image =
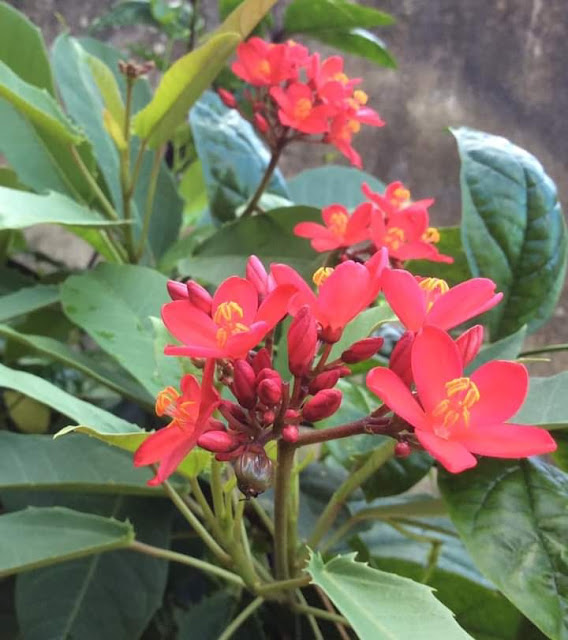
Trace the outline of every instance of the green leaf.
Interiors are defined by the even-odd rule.
[[[515,360],[521,351],[527,331],[526,325],[514,333],[488,345],[483,346],[480,352],[466,370],[468,374],[474,371],[483,364],[492,360]]]
[[[0,515],[0,536],[3,542],[0,552],[0,577],[71,559],[129,546],[134,538],[134,533],[130,524],[58,507],[44,509],[31,507],[23,511]]]
[[[552,640],[565,640],[568,636],[568,561],[565,551],[566,532],[568,528],[568,476],[557,469],[536,459],[505,461],[483,460],[473,469],[457,475],[442,472],[439,476],[439,485],[453,521],[465,545],[481,572],[495,584],[503,594]]]
[[[222,221],[235,219],[237,209],[251,198],[262,179],[270,160],[270,154],[255,132],[250,123],[242,118],[236,110],[225,108],[219,97],[211,92],[206,92],[190,111],[190,122],[195,144],[201,163],[207,190],[210,214],[215,218]],[[271,179],[267,188],[268,192],[284,196],[288,196],[286,185],[281,173],[277,170]]]
[[[103,99],[104,105],[112,115],[117,124],[122,127],[125,119],[125,109],[118,83],[114,74],[104,62],[95,56],[88,56],[87,61],[92,73],[95,82]]]
[[[383,40],[366,29],[354,28],[346,30],[314,30],[307,33],[318,40],[328,45],[335,47],[344,52],[353,54],[371,61],[384,67],[395,69],[397,65],[395,58],[388,50],[387,46]]]
[[[0,2],[0,60],[10,67],[14,73],[26,82],[55,95],[51,71],[43,37],[40,30],[27,19],[25,15],[4,2]]]
[[[234,595],[224,590],[205,597],[197,604],[192,606],[185,612],[176,614],[177,634],[177,640],[217,640],[232,619],[236,603]]]
[[[246,262],[250,254],[256,254],[268,267],[271,262],[284,262],[297,270],[309,280],[318,266],[320,258],[316,257],[308,242],[293,235],[293,226],[302,221],[316,221],[321,219],[318,211],[309,207],[289,207],[273,210],[262,215],[237,220],[224,226],[216,233],[200,245],[192,257],[179,263],[178,267],[181,273],[217,285],[232,274],[244,274]]]
[[[45,405],[16,391],[10,390],[4,390],[3,395],[4,404],[7,413],[20,432],[32,434],[37,434],[46,433],[50,425],[51,413],[50,409]]]
[[[551,454],[552,457],[557,466],[564,471],[568,471],[568,431],[564,430],[562,431],[558,431],[553,434],[557,444],[557,450]]]
[[[96,269],[67,279],[61,289],[61,299],[66,315],[89,334],[105,352],[114,358],[153,396],[166,386],[172,385],[177,386],[182,373],[180,360],[154,351],[154,332],[148,316],[159,317],[162,304],[169,301],[166,287],[167,278],[153,270],[139,266],[99,264]]]
[[[528,395],[520,411],[514,416],[513,421],[521,424],[536,425],[552,429],[562,429],[568,427],[568,373],[567,371],[548,377],[530,377]]]
[[[93,22],[90,27],[90,31],[95,32],[111,27],[115,28],[138,25],[146,25],[155,26],[159,23],[153,17],[149,0],[127,0],[117,4]]]
[[[361,186],[365,181],[373,191],[384,192],[386,187],[380,180],[365,172],[354,168],[332,165],[306,170],[297,175],[288,182],[288,187],[291,199],[297,204],[321,208],[337,203],[341,204],[350,209],[367,200],[361,191]]]
[[[85,438],[79,435],[55,439],[48,435],[24,435],[0,430],[0,489],[4,492],[8,490],[50,490],[117,494],[118,493],[164,496],[161,487],[155,488],[147,486],[148,470],[134,468],[131,454],[92,438]],[[176,482],[183,487],[185,483]]]
[[[300,33],[308,33],[317,35],[313,32],[332,30],[344,31],[353,28],[365,28],[389,25],[395,21],[391,15],[371,8],[362,6],[345,0],[293,0],[286,10],[284,21],[284,27],[287,34]]]
[[[550,317],[560,295],[566,269],[568,248],[566,226],[554,183],[534,156],[503,138],[464,128],[451,130],[457,141],[461,162],[460,180],[462,192],[462,238],[473,275],[493,278],[505,298],[488,316],[492,340],[511,334],[527,323],[529,332],[536,330]]]
[[[440,240],[436,247],[442,254],[451,256],[455,261],[451,264],[435,262],[427,260],[411,260],[405,263],[405,269],[416,275],[427,277],[436,277],[447,281],[450,286],[454,286],[466,280],[471,278],[471,274],[466,255],[462,245],[461,236],[461,231],[459,227],[443,227],[437,229],[440,233]]]
[[[361,640],[406,640],[413,637],[428,639],[442,638],[450,640],[471,638],[455,621],[451,612],[434,597],[431,588],[403,577],[381,571],[355,561],[355,554],[336,557],[324,564],[320,554],[312,553],[307,569],[314,583],[322,588],[342,614],[348,619]]]
[[[4,387],[18,391],[81,423],[93,424],[102,429],[129,431],[136,430],[135,426],[94,405],[88,403],[60,389],[46,380],[26,372],[14,370],[0,364],[0,387]]]
[[[246,39],[256,26],[264,17],[276,3],[277,0],[244,0],[233,10],[218,29],[212,34],[232,32],[240,34],[242,40]]]
[[[161,606],[168,573],[168,563],[163,560],[121,549],[43,568],[18,575],[16,582],[16,608],[21,635],[29,640],[43,640],[47,638],[80,638],[84,640],[119,640],[140,638],[156,610]],[[70,508],[85,510],[95,514],[89,517],[113,523],[117,520],[131,522],[136,532],[136,538],[154,546],[166,549],[169,545],[171,518],[170,505],[165,501],[133,497],[83,496],[44,493],[24,497],[38,505],[62,504]]]
[[[0,297],[0,321],[4,322],[11,319],[45,307],[55,303],[59,301],[59,290],[57,286],[53,285],[38,285],[25,287],[19,290]]]
[[[65,196],[55,192],[51,192],[46,195],[39,195],[7,188],[0,186],[0,229],[19,229],[42,223],[54,223],[84,227],[107,227],[126,223],[122,221],[116,222],[105,219],[96,211],[80,205]]]

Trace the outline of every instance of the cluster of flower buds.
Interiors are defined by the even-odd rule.
[[[410,192],[400,181],[387,185],[384,195],[374,192],[365,183],[361,188],[367,200],[356,207],[351,214],[341,204],[332,204],[322,210],[323,225],[310,222],[303,222],[296,225],[294,232],[297,236],[309,239],[314,250],[321,252],[342,249],[342,259],[358,259],[362,256],[367,256],[384,247],[388,250],[391,263],[399,265],[410,259],[425,259],[430,261],[451,263],[454,259],[440,253],[435,246],[440,241],[440,234],[436,228],[430,226],[429,213],[428,209],[434,203],[432,198],[412,202]]]
[[[317,136],[316,141],[334,146],[356,166],[361,167],[361,158],[351,145],[353,135],[359,131],[362,124],[380,127],[385,124],[376,112],[366,105],[368,98],[364,91],[356,88],[361,79],[351,79],[344,73],[343,60],[340,56],[333,56],[322,61],[318,53],[310,54],[305,47],[292,41],[278,44],[269,43],[257,37],[253,37],[237,47],[237,59],[232,66],[233,73],[250,85],[244,93],[245,103],[239,103],[234,95],[221,88],[218,93],[225,104],[231,108],[238,108],[245,117],[250,117],[255,127],[263,136],[272,150],[280,150],[291,141]]]

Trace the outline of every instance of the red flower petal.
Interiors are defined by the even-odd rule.
[[[213,297],[211,315],[213,317],[218,306],[225,302],[235,302],[243,309],[243,318],[239,321],[248,326],[254,321],[258,305],[258,293],[255,287],[248,280],[235,276],[233,276],[226,279],[217,289]]]
[[[461,431],[460,440],[471,452],[482,455],[504,458],[518,458],[549,453],[556,450],[557,446],[551,435],[544,429],[532,426],[499,423],[474,427]]]
[[[392,371],[384,367],[376,367],[367,373],[366,383],[368,388],[374,393],[394,412],[415,427],[419,428],[425,426],[425,414],[409,390],[401,379]]]
[[[158,430],[147,437],[134,453],[133,462],[136,467],[155,463],[160,460],[189,436],[191,437],[191,431],[187,432],[175,423],[171,424]]]
[[[450,336],[440,329],[433,327],[426,327],[416,337],[413,344],[411,358],[413,376],[420,400],[426,412],[431,412],[446,395],[445,383],[449,381],[463,376],[462,359],[459,350]]]
[[[296,292],[295,286],[291,285],[279,285],[266,297],[259,308],[255,319],[255,323],[262,322],[267,325],[267,330],[270,330],[286,315],[290,299]]]
[[[224,349],[225,355],[231,358],[245,358],[250,350],[258,344],[266,334],[269,329],[268,325],[264,322],[259,322],[251,325],[249,331],[241,333],[236,333],[228,337]]]
[[[295,287],[297,292],[290,301],[289,311],[293,316],[303,306],[306,304],[311,308],[315,307],[316,297],[308,285],[300,275],[290,266],[283,264],[276,263],[271,265],[271,273],[277,285],[289,284]]]
[[[364,265],[348,261],[339,265],[320,287],[317,304],[318,314],[318,319],[327,319],[328,326],[335,328],[342,328],[360,312],[367,304],[367,296],[370,284],[370,276],[369,271]]]
[[[491,361],[481,366],[472,374],[471,378],[478,388],[480,393],[480,400],[471,409],[471,429],[476,428],[485,424],[493,424],[506,421],[516,414],[522,405],[526,397],[529,382],[526,368],[520,363],[501,361]]]
[[[327,238],[332,235],[328,228],[323,225],[311,222],[304,222],[297,224],[294,228],[294,234],[300,237],[307,238]]]
[[[406,271],[400,270],[385,270],[382,277],[382,287],[387,301],[403,325],[408,329],[415,332],[421,328],[426,316],[426,306],[424,293],[413,275]]]
[[[197,434],[194,434],[194,437],[185,441],[180,442],[178,446],[162,459],[155,477],[146,483],[150,486],[155,486],[161,484],[165,480],[173,473],[174,473],[180,464],[190,451],[196,446],[197,440]]]
[[[163,305],[162,310],[162,320],[167,328],[173,336],[186,345],[193,345],[202,346],[210,348],[217,348],[216,338],[217,326],[207,314],[193,306],[188,300],[178,300]]]
[[[192,357],[201,358],[222,358],[226,357],[225,351],[217,346],[206,347],[202,347],[198,345],[167,345],[164,350],[164,354],[170,356]]]
[[[433,434],[423,430],[417,429],[415,435],[428,453],[438,460],[447,470],[453,473],[458,473],[477,465],[477,459],[468,451],[464,445],[459,442],[440,438]]]

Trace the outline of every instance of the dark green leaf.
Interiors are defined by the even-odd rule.
[[[561,429],[568,426],[568,372],[563,372],[550,377],[531,377],[529,383],[529,393],[520,411],[515,415],[513,421],[522,424],[537,425],[552,429]]]
[[[559,470],[536,459],[508,461],[483,460],[473,469],[457,475],[441,472],[439,478],[439,486],[448,505],[451,517],[466,547],[482,573],[496,584],[500,591],[552,640],[565,640],[568,636],[568,560],[565,552],[566,532],[568,528],[568,477]]]
[[[235,597],[227,591],[220,591],[211,596],[207,596],[187,611],[176,615],[177,629],[177,640],[217,640],[221,634],[231,621],[235,607]]]
[[[519,330],[512,334],[493,343],[484,346],[471,364],[467,367],[466,372],[470,373],[474,371],[483,364],[492,360],[515,360],[521,351],[526,334],[526,326],[522,326]]]
[[[337,203],[341,204],[350,209],[367,200],[361,191],[361,186],[365,181],[373,191],[384,192],[385,184],[366,172],[353,168],[340,166],[328,165],[328,166],[305,170],[290,180],[288,184],[291,199],[297,204],[321,208]]]
[[[90,28],[91,33],[111,27],[117,28],[142,24],[146,25],[155,26],[158,24],[152,14],[149,0],[127,0],[117,4],[93,22]]]
[[[503,138],[464,128],[451,131],[457,140],[461,161],[462,217],[462,238],[473,275],[493,278],[505,298],[488,316],[492,340],[511,334],[527,323],[529,332],[537,329],[550,317],[560,294],[566,269],[567,247],[566,226],[554,183],[534,156]]]
[[[374,569],[355,560],[353,555],[335,557],[325,564],[318,553],[311,555],[307,570],[312,577],[312,581],[324,590],[339,610],[349,620],[360,640],[407,640],[413,637],[428,639],[442,638],[449,640],[471,638],[455,621],[451,612],[436,599],[429,587],[399,576]]]
[[[59,290],[57,286],[53,285],[38,285],[34,286],[29,286],[0,297],[0,322],[4,322],[11,319],[45,307],[55,303],[59,301]]]
[[[45,509],[31,507],[26,510],[0,515],[0,536],[3,542],[0,552],[0,577],[71,559],[128,546],[135,536],[131,524],[57,507]]]
[[[343,31],[353,28],[367,28],[392,24],[395,20],[391,15],[369,7],[365,7],[347,0],[293,0],[286,10],[284,26],[287,34],[307,32],[311,33],[326,30],[336,30]]]
[[[563,471],[568,471],[568,431],[562,430],[554,433],[553,436],[557,443],[557,450],[551,454],[554,461]]]
[[[236,217],[236,210],[251,198],[261,181],[270,160],[270,154],[255,132],[250,123],[242,118],[236,110],[225,108],[217,94],[206,92],[194,106],[190,114],[190,122],[196,148],[202,164],[203,174],[207,189],[210,213],[215,218],[222,221],[230,220]],[[267,188],[268,192],[287,197],[286,184],[280,172],[276,170]]]
[[[239,274],[244,275],[246,261],[251,254],[256,254],[268,267],[271,262],[284,262],[297,270],[309,280],[318,265],[318,260],[308,242],[293,235],[293,228],[297,223],[307,220],[315,221],[321,218],[318,210],[308,207],[288,207],[273,210],[265,214],[238,220],[224,226],[216,233],[199,246],[194,256],[179,263],[179,269],[181,273],[216,285],[231,275]]]
[[[382,39],[365,29],[355,28],[347,30],[314,30],[307,32],[311,36],[328,45],[335,47],[344,52],[353,54],[371,61],[384,67],[395,69],[397,66],[396,60],[390,52]]]

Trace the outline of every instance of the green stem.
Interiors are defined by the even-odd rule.
[[[287,524],[288,508],[288,501],[290,490],[291,473],[293,466],[295,450],[293,446],[280,439],[278,443],[278,453],[274,495],[274,518],[275,540],[275,575],[277,579],[286,579],[289,577],[288,557],[288,528]]]
[[[143,255],[149,231],[157,185],[164,147],[162,147],[154,153],[154,157],[149,180],[149,184],[147,194],[146,205],[139,245],[135,255],[138,262]]]
[[[243,520],[244,508],[245,503],[242,499],[236,506],[233,524],[233,531],[232,540],[230,546],[230,551],[235,565],[247,586],[254,590],[258,583],[258,579],[254,567],[247,535]]]
[[[271,536],[274,537],[274,524],[271,518],[266,512],[260,503],[255,498],[249,502],[251,506]]]
[[[211,465],[211,488],[214,510],[216,518],[220,521],[222,526],[225,531],[228,531],[229,523],[223,494],[221,472],[222,463],[214,459],[213,458]]]
[[[554,352],[568,350],[568,343],[563,343],[559,344],[553,345],[548,345],[525,351],[521,352],[518,357],[523,357],[541,354],[542,353]]]
[[[119,264],[125,264],[127,261],[127,256],[122,245],[116,241],[108,230],[103,229],[99,229],[99,234],[103,242],[109,251],[112,255],[115,262]]]
[[[393,456],[396,443],[393,441],[376,449],[369,457],[362,466],[349,476],[335,492],[319,518],[312,533],[306,545],[311,548],[316,548],[331,526],[348,498],[357,488],[383,465]]]
[[[216,537],[221,540],[223,539],[223,533],[215,516],[201,489],[197,478],[190,478],[190,482],[191,490],[197,502],[203,511],[203,515],[207,523]]]
[[[293,469],[291,473],[288,512],[288,538],[287,542],[288,556],[288,565],[290,569],[291,575],[296,575],[297,571],[296,563],[297,557],[297,551],[298,543],[297,534],[299,507],[299,473]]]
[[[257,586],[255,590],[257,594],[265,596],[263,595],[277,591],[283,591],[296,589],[307,586],[310,583],[311,579],[309,575],[304,575],[300,577],[290,579],[277,581]]]
[[[243,623],[250,616],[262,605],[264,601],[262,597],[258,597],[252,601],[230,624],[218,638],[217,640],[229,640],[231,637]]]
[[[222,568],[191,556],[152,546],[136,540],[130,544],[128,548],[155,557],[187,565],[223,579],[240,587],[244,587],[244,583],[239,576]]]
[[[283,146],[279,144],[274,150],[264,175],[255,192],[241,216],[241,218],[245,218],[251,215],[255,211],[256,207],[276,168],[281,154],[283,150]]]
[[[337,622],[350,627],[352,627],[348,620],[339,614],[323,610],[318,608],[300,604],[293,603],[290,606],[292,610],[297,612],[302,613],[326,620]]]
[[[315,640],[325,640],[323,635],[318,626],[316,618],[311,614],[305,614],[312,629],[313,634]],[[308,606],[307,601],[299,588],[296,594],[302,606]]]
[[[144,156],[146,149],[146,140],[141,140],[140,145],[133,169],[129,192],[128,194],[130,198],[133,196],[136,187],[143,162]]]

